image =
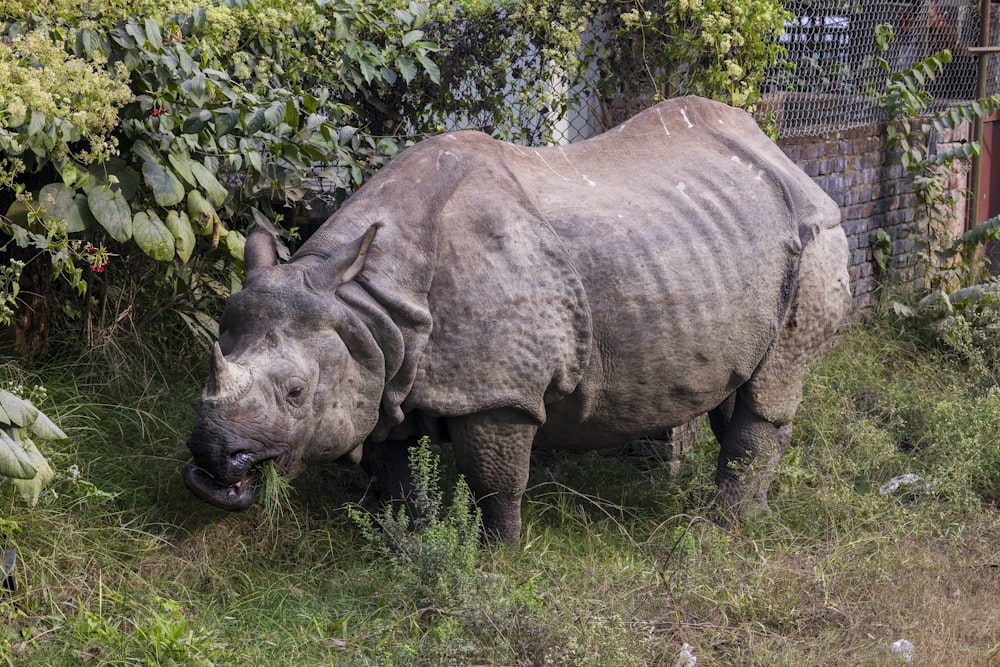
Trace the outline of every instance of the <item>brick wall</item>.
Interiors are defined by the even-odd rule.
[[[825,190],[841,208],[843,226],[847,235],[851,252],[849,268],[856,314],[872,308],[876,300],[877,268],[872,255],[872,243],[876,229],[885,229],[892,242],[891,278],[904,281],[914,279],[916,259],[910,251],[912,243],[904,233],[920,215],[921,209],[912,185],[907,183],[899,152],[888,148],[884,124],[873,124],[850,130],[836,132],[820,137],[803,137],[778,139],[781,149]],[[952,136],[939,138],[941,144],[967,140],[970,128],[964,127]],[[951,187],[959,190],[967,188],[967,168],[952,177]],[[958,207],[954,226],[958,232],[963,229],[965,217],[964,201]]]

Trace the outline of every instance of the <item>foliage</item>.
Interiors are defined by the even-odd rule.
[[[963,163],[980,154],[981,147],[978,141],[960,142],[945,150],[937,148],[936,139],[942,135],[949,136],[962,126],[992,113],[1000,104],[1000,94],[932,114],[926,113],[933,100],[925,86],[939,76],[952,57],[951,52],[945,50],[931,55],[890,76],[878,101],[890,120],[887,130],[889,146],[900,149],[902,163],[924,209],[924,215],[919,222],[914,249],[923,263],[930,289],[953,290],[980,280],[985,269],[976,256],[983,243],[1000,237],[1000,219],[992,220],[956,237],[950,223],[955,219],[955,206],[963,193],[950,189],[951,177]],[[888,47],[884,34],[878,43],[883,50]],[[886,73],[890,71],[888,62],[883,59],[880,63]]]
[[[11,480],[19,495],[32,506],[37,503],[41,489],[53,480],[54,472],[34,441],[63,440],[67,437],[50,419],[29,401],[6,389],[0,389],[0,481],[7,479]],[[33,392],[44,399],[45,393],[44,387],[37,387]]]
[[[438,47],[422,39],[421,26],[430,18],[427,4],[389,1],[378,5],[340,1],[227,0],[218,2],[178,3],[168,9],[148,2],[145,13],[104,11],[94,5],[81,16],[75,3],[50,2],[29,13],[18,3],[7,3],[0,18],[7,45],[0,46],[1,85],[0,152],[3,182],[14,191],[17,200],[2,202],[4,230],[18,246],[52,259],[56,275],[64,275],[81,295],[99,278],[80,269],[81,265],[101,274],[110,256],[126,256],[136,249],[156,260],[186,264],[201,254],[210,259],[219,248],[240,266],[246,226],[256,221],[287,241],[296,238],[294,226],[276,227],[283,211],[307,205],[307,179],[319,179],[343,197],[399,149],[400,137],[380,137],[358,129],[383,92],[423,75],[436,80],[439,71],[429,57]]]
[[[599,92],[604,100],[658,100],[689,94],[705,96],[753,111],[760,96],[759,86],[764,72],[779,62],[783,51],[776,38],[783,32],[783,24],[790,16],[778,0],[676,0],[650,4],[633,0],[615,0],[599,16],[599,33],[608,37],[597,50],[601,77]]]
[[[979,285],[987,276],[987,261],[981,252],[986,243],[1000,239],[1000,215],[959,234],[953,230],[957,203],[966,193],[951,189],[954,174],[967,162],[981,153],[979,141],[961,142],[943,150],[937,146],[937,140],[994,112],[1000,105],[1000,94],[932,114],[926,113],[933,99],[925,88],[953,58],[948,50],[934,54],[890,76],[879,103],[890,119],[887,134],[889,145],[900,150],[902,164],[923,208],[923,214],[911,231],[913,246],[924,273],[925,289],[916,305],[893,300],[892,307],[897,314],[913,319],[918,328],[925,327],[943,346],[964,358],[973,370],[992,378],[998,377],[998,355],[993,342],[998,317],[994,285]],[[887,47],[887,33],[881,31],[878,43],[883,52]],[[882,59],[881,66],[888,73],[889,64]],[[883,248],[883,263],[889,262]]]
[[[190,665],[194,667],[208,667],[231,664],[232,652],[226,648],[225,643],[210,629],[193,627],[181,605],[176,601],[156,596],[147,604],[139,604],[111,591],[104,602],[108,607],[97,611],[83,611],[70,624],[82,649],[79,654],[85,659],[106,655],[112,659],[133,658],[138,664],[155,665]],[[122,611],[130,616],[129,622],[124,622]]]
[[[484,131],[496,137],[527,144],[549,143],[557,139],[553,134],[554,125],[574,102],[574,89],[583,75],[584,36],[601,4],[590,0],[577,0],[556,4],[543,0],[513,0],[502,2],[458,2],[427,28],[428,38],[443,50],[434,56],[441,73],[440,85],[430,85],[427,79],[416,82],[397,106],[409,112],[409,119],[421,133],[443,128],[472,128]]]
[[[431,450],[429,437],[424,436],[410,452],[410,467],[413,489],[405,503],[387,507],[375,516],[353,507],[350,514],[367,540],[392,561],[399,577],[412,583],[415,599],[422,605],[451,605],[468,595],[475,575],[481,532],[481,515],[463,478],[459,478],[447,505],[440,486],[439,456]]]
[[[64,0],[25,3],[0,1],[0,110],[0,177],[10,189],[0,199],[0,229],[11,238],[3,247],[11,258],[27,263],[25,276],[45,272],[63,280],[61,289],[43,289],[52,316],[98,336],[139,311],[181,316],[198,335],[211,336],[218,303],[238,281],[246,230],[255,223],[273,232],[285,258],[322,214],[343,201],[399,150],[421,136],[446,128],[475,127],[503,138],[529,143],[551,141],[556,122],[595,85],[607,103],[640,94],[645,98],[694,92],[752,108],[760,75],[779,53],[771,43],[784,15],[773,0],[670,1],[650,13],[631,2],[512,0],[506,2],[387,0],[367,4],[353,0],[175,0],[168,2],[105,0],[82,7]],[[0,318],[7,320],[20,304],[19,274],[0,279]],[[235,277],[219,280],[218,262],[237,269]]]

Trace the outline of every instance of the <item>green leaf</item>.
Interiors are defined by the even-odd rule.
[[[402,56],[397,59],[397,65],[404,80],[408,83],[412,81],[418,74],[418,66],[409,57]]]
[[[275,129],[284,119],[286,110],[284,104],[280,102],[275,102],[264,111],[264,117],[268,126]]]
[[[262,171],[262,157],[259,151],[251,150],[246,153],[246,159],[250,164],[252,168],[258,172]]]
[[[151,18],[146,17],[144,21],[144,25],[147,38],[149,45],[153,50],[158,51],[162,50],[163,44],[161,34],[157,23]]]
[[[193,175],[201,187],[215,206],[221,206],[225,201],[228,195],[228,190],[219,182],[211,171],[199,162],[192,161],[191,166],[191,170]]]
[[[189,96],[191,103],[198,106],[202,106],[208,102],[209,97],[206,76],[201,72],[196,72],[192,77],[186,80],[181,83],[181,89]]]
[[[97,31],[90,29],[79,30],[78,37],[79,42],[83,48],[85,53],[88,58],[92,56],[100,51],[100,38]]]
[[[118,158],[107,159],[103,164],[95,164],[90,166],[88,171],[89,177],[85,182],[83,188],[88,194],[96,187],[103,186],[109,186],[114,190],[121,193],[127,201],[133,200],[138,192],[141,180],[139,174],[122,160]],[[160,162],[158,155],[153,161]]]
[[[299,119],[300,117],[298,109],[293,100],[288,100],[285,105],[284,116],[284,122],[293,128],[297,128],[299,124]]]
[[[412,30],[403,35],[402,46],[408,46],[422,39],[425,33],[421,30]]]
[[[244,261],[245,237],[240,233],[231,229],[226,236],[225,241],[227,249],[231,257],[239,261]]]
[[[436,84],[440,82],[440,71],[437,65],[424,53],[418,53],[417,58],[418,60],[424,68],[432,82]]]
[[[175,251],[173,235],[154,212],[138,212],[133,219],[133,233],[136,244],[149,256],[158,261],[167,261],[172,259]]]
[[[187,155],[178,153],[169,153],[168,158],[171,165],[178,174],[191,186],[196,186],[197,182],[191,170],[191,166],[193,162]]]
[[[24,451],[27,458],[35,469],[35,473],[31,479],[14,479],[14,485],[22,499],[32,506],[36,505],[41,491],[55,476],[47,461],[31,440],[26,438],[24,442]]]
[[[187,196],[187,205],[189,217],[194,229],[198,234],[205,235],[212,233],[215,222],[218,220],[217,214],[211,203],[197,190],[190,190]]]
[[[12,439],[6,431],[0,431],[0,476],[17,479],[31,479],[35,477],[37,470],[24,446],[20,441]]]
[[[38,201],[44,209],[46,218],[62,220],[66,222],[66,232],[73,233],[83,231],[88,227],[80,207],[81,203],[76,197],[73,189],[61,183],[51,183],[41,188],[38,197]]]
[[[107,185],[102,185],[92,189],[88,196],[88,203],[90,210],[99,224],[107,230],[114,239],[120,242],[127,242],[132,236],[132,217],[131,210],[124,196]]]
[[[162,165],[150,162],[144,162],[142,166],[142,173],[145,181],[153,191],[154,198],[157,204],[164,207],[174,206],[183,200],[185,191],[181,182],[169,169]]]
[[[180,42],[177,42],[173,45],[177,54],[180,67],[185,74],[192,74],[196,66],[194,61]]]
[[[183,132],[186,134],[198,134],[208,123],[212,118],[212,112],[207,109],[202,109],[192,113],[185,119],[183,126]]]
[[[45,126],[46,122],[46,117],[44,113],[36,110],[31,110],[30,117],[26,133],[30,136],[40,133]]]
[[[7,418],[6,423],[23,428],[28,428],[35,422],[39,413],[38,409],[29,402],[6,390],[0,390],[0,408],[5,414]]]
[[[158,153],[152,150],[144,140],[136,140],[131,147],[131,152],[141,157],[144,162],[163,163]]]
[[[38,411],[37,417],[34,423],[29,429],[30,432],[40,438],[51,440],[62,440],[67,439],[66,434],[42,412]]]
[[[195,236],[189,219],[186,213],[172,210],[167,213],[165,221],[165,225],[172,235],[174,239],[174,245],[177,255],[183,263],[188,262],[193,253],[195,245]]]
[[[229,108],[218,111],[215,122],[216,136],[221,137],[228,134],[234,130],[239,123],[240,115],[238,110]]]
[[[136,43],[140,47],[144,46],[146,42],[146,36],[142,28],[131,21],[126,22],[125,29],[126,33],[135,39]]]
[[[266,113],[264,109],[260,108],[256,108],[244,117],[244,125],[245,131],[248,135],[252,135],[259,131],[264,125],[266,118]]]

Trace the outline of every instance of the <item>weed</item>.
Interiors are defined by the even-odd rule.
[[[388,506],[375,516],[355,506],[349,509],[351,518],[361,530],[366,540],[390,559],[398,576],[412,587],[413,596],[421,605],[448,607],[462,600],[470,593],[475,577],[481,533],[481,514],[464,479],[460,477],[447,504],[440,487],[439,456],[431,450],[429,438],[425,437],[410,452],[410,470],[414,489],[406,502]]]

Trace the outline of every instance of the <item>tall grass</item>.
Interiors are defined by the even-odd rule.
[[[427,598],[426,581],[406,574],[348,518],[347,506],[375,508],[361,471],[334,466],[312,469],[293,482],[288,496],[237,515],[219,512],[191,498],[178,476],[204,369],[202,352],[191,352],[185,363],[162,363],[164,350],[116,348],[114,368],[76,360],[33,368],[0,366],[28,382],[45,383],[48,397],[39,407],[57,420],[70,439],[47,453],[58,476],[33,510],[9,495],[0,496],[0,546],[17,545],[19,591],[0,595],[0,665],[186,665],[674,665],[685,642],[704,665],[892,665],[891,643],[902,638],[914,643],[913,665],[990,665],[999,659],[1000,521],[994,505],[1000,486],[1000,394],[967,361],[903,335],[885,322],[848,328],[838,345],[810,369],[791,451],[779,468],[771,495],[772,514],[725,531],[709,520],[716,446],[705,432],[674,475],[665,455],[621,456],[619,452],[536,453],[523,512],[524,536],[519,548],[483,547],[475,554],[461,594]],[[879,486],[902,473],[919,474],[922,484],[901,495],[881,495]]]

